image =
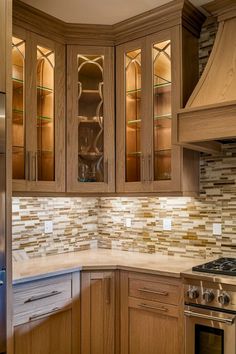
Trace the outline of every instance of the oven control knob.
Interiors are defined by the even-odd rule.
[[[187,297],[192,300],[197,299],[199,296],[199,292],[197,288],[193,287],[191,289],[190,287],[188,291],[187,292]]]
[[[221,305],[225,305],[229,304],[230,300],[230,296],[226,293],[223,293],[218,296],[218,300]]]
[[[212,290],[205,290],[203,293],[203,298],[206,303],[209,303],[213,301],[215,297],[215,296]]]

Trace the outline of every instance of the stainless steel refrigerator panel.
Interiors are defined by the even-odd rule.
[[[5,271],[0,271],[0,353],[5,353],[6,351],[6,275]]]
[[[6,206],[6,153],[5,155],[6,149],[6,128],[5,105],[5,94],[0,94],[0,271],[5,267],[5,242],[6,216],[5,212]]]

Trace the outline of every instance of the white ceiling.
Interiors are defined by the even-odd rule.
[[[24,2],[53,16],[66,22],[73,23],[96,24],[106,24],[111,25],[141,13],[170,2],[170,0],[65,0],[21,0]],[[213,0],[189,0],[196,6],[200,6]]]

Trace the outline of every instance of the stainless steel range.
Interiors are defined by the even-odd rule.
[[[236,354],[236,259],[232,258],[220,258],[220,259],[197,266],[190,271],[183,273],[184,279],[184,294],[185,306],[184,310],[185,320],[185,330],[186,354]]]

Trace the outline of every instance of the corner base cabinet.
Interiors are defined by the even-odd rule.
[[[116,278],[116,272],[112,271],[98,272],[94,271],[90,272],[83,271],[81,277],[81,354],[113,354],[118,353],[115,337],[115,315],[116,313],[115,308],[116,296],[115,298],[116,288],[115,280]]]
[[[121,347],[121,354],[183,354],[183,327],[182,314],[183,310],[181,302],[181,286],[179,281],[175,279],[127,272],[121,272],[120,285],[121,283],[121,296],[120,301],[121,311],[120,315],[121,323],[120,343]]]

